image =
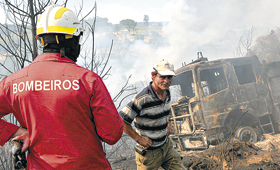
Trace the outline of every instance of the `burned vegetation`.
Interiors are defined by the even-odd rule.
[[[276,153],[280,151],[269,152],[261,148],[250,142],[247,142],[236,140],[229,142],[223,142],[206,150],[200,152],[194,151],[184,152],[184,156],[183,161],[186,168],[194,170],[203,169],[221,169],[219,170],[227,169],[231,169],[254,170],[263,170],[280,169],[280,159],[279,154]]]
[[[223,141],[216,145],[209,145],[209,149],[197,150],[191,150],[181,151],[182,160],[185,167],[189,170],[254,170],[275,170],[280,169],[280,134],[272,135],[264,134],[265,140],[255,143],[242,141],[232,138],[228,140]],[[113,170],[136,170],[136,164],[134,158],[126,159],[121,161],[112,163]]]

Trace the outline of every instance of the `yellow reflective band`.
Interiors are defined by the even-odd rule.
[[[70,10],[67,8],[61,8],[56,12],[54,20],[55,19],[61,18],[64,12]]]
[[[39,27],[41,28],[37,28],[37,35],[43,32],[43,27]]]
[[[58,36],[56,34],[56,39],[58,45],[59,43]]]
[[[75,27],[69,27],[55,26],[49,26],[48,28],[48,32],[64,33],[66,33],[73,34],[76,29]]]
[[[37,35],[43,33],[62,33],[73,34],[76,29],[75,27],[68,27],[54,26],[50,26],[49,25],[48,30],[44,31],[43,27],[37,28]]]
[[[44,42],[43,37],[39,37],[41,38],[41,45],[44,45]]]
[[[73,35],[66,34],[65,37],[65,39],[69,39],[73,37]]]

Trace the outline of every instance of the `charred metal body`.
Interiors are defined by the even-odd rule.
[[[268,133],[271,134],[279,132],[280,100],[280,62],[275,62],[268,64],[261,64],[259,60],[256,56],[239,58],[223,59],[213,61],[209,61],[201,55],[200,59],[182,67],[175,71],[176,75],[173,80],[172,85],[172,89],[177,89],[181,96],[172,106],[172,110],[173,118],[172,118],[174,133],[172,137],[181,150],[194,147],[186,144],[182,136],[194,136],[198,130],[203,130],[209,143],[232,136],[244,141],[256,142],[262,138],[262,134]],[[206,145],[199,145],[203,148]]]

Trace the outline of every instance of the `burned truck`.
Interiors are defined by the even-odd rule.
[[[199,52],[197,60],[183,66],[175,71],[176,75],[173,79],[171,87],[172,93],[179,94],[177,101],[171,105],[172,115],[171,121],[173,128],[173,133],[171,137],[179,150],[193,149],[198,148],[207,148],[209,143],[213,143],[230,137],[249,142],[256,142],[262,139],[264,134],[271,134],[278,133],[280,128],[279,120],[280,112],[280,62],[265,63],[261,63],[257,56],[237,58],[221,59],[213,61],[208,61],[208,59],[202,56]]]

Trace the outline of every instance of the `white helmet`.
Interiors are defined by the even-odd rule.
[[[83,31],[83,29],[77,17],[74,13],[74,12],[70,10],[67,8],[62,7],[56,4],[52,4],[54,5],[49,6],[40,16],[37,23],[37,33],[36,38],[38,39],[40,35],[52,33],[64,34],[69,35],[69,39],[73,36],[79,36]]]

